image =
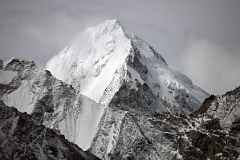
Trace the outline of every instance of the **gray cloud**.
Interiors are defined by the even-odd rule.
[[[181,70],[191,77],[194,82],[210,93],[219,94],[223,93],[230,89],[234,89],[235,87],[240,85],[240,64],[239,66],[240,58],[240,48],[230,48],[224,47],[204,38],[200,37],[192,37],[187,44],[185,49],[182,55],[182,64],[183,69]]]
[[[40,65],[44,65],[48,59],[58,52],[79,32],[88,26],[94,25],[100,23],[106,19],[118,18],[127,29],[148,41],[164,56],[169,65],[181,71],[182,69],[202,87],[206,88],[201,84],[209,82],[202,79],[201,83],[195,80],[189,69],[185,67],[185,63],[180,62],[179,59],[185,55],[183,51],[188,43],[188,33],[191,32],[199,34],[203,37],[223,48],[237,48],[240,44],[240,19],[239,15],[240,7],[240,0],[203,0],[199,1],[185,0],[124,0],[51,0],[0,0],[0,58],[5,59],[12,57],[31,59],[35,61]],[[222,92],[229,89],[229,84],[235,84],[231,78],[224,84],[219,84],[219,88],[217,92]],[[231,55],[228,51],[221,53],[227,57],[236,56],[240,53],[231,50]],[[219,65],[219,61],[214,61],[215,66]],[[199,75],[200,79],[205,76],[209,77],[209,75]]]

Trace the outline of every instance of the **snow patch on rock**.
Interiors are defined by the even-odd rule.
[[[17,72],[5,70],[0,70],[0,76],[1,74],[0,79],[0,83],[3,84],[7,84],[11,83],[13,79],[17,76]]]

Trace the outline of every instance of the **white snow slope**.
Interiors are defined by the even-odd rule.
[[[32,62],[24,61],[20,61],[17,59],[12,59],[9,61],[0,61],[0,78],[0,99],[8,106],[12,106],[16,108],[21,112],[26,112],[41,121],[45,126],[58,131],[66,137],[71,142],[75,143],[84,150],[88,150],[97,131],[98,124],[104,111],[104,106],[96,103],[87,97],[80,94],[73,88],[69,85],[57,79],[47,71],[40,67],[38,67]]]
[[[48,61],[46,68],[48,70],[56,77],[71,85],[82,94],[101,104],[108,105],[115,94],[117,92],[124,82],[131,82],[132,86],[131,87],[137,90],[136,83],[146,84],[151,89],[152,93],[162,101],[164,105],[160,110],[168,110],[171,112],[180,112],[188,114],[197,108],[208,95],[208,94],[198,87],[194,85],[188,77],[170,68],[160,54],[159,54],[146,42],[138,37],[127,32],[118,20],[108,20],[103,23],[96,26],[88,28],[79,35],[67,46],[58,54]],[[139,66],[145,69],[145,73],[139,70]],[[135,63],[138,62],[134,66],[129,63]]]

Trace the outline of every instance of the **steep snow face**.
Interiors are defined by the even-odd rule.
[[[134,35],[127,32],[117,20],[108,20],[103,23],[85,30],[62,51],[51,59],[47,64],[46,67],[53,75],[69,84],[72,84],[77,91],[99,103],[106,105],[111,104],[112,99],[122,86],[126,84],[132,89],[138,90],[140,86],[147,86],[150,90],[152,97],[158,100],[160,111],[167,111],[183,114],[188,114],[195,110],[208,95],[208,94],[201,89],[193,85],[192,80],[177,71],[170,69],[162,56],[158,53],[145,41]]]
[[[29,114],[33,113],[34,105],[36,102],[37,101],[32,101],[33,97],[34,98],[33,92],[32,92],[30,87],[29,82],[25,81],[22,81],[22,83],[20,87],[16,90],[8,94],[4,94],[3,97],[3,99],[6,105],[9,106],[16,106],[17,109],[21,112],[27,112]]]
[[[24,61],[20,61],[16,59],[11,59],[13,60],[3,62],[4,66],[0,64],[0,76],[2,80],[0,83],[0,98],[6,105],[15,107],[21,112],[26,112],[42,123],[47,127],[58,131],[66,137],[70,141],[75,143],[80,147],[85,150],[89,148],[97,131],[98,125],[104,110],[103,106],[84,96],[75,91],[71,86],[53,77],[50,72],[38,67],[32,62]]]
[[[80,90],[82,94],[98,102],[102,95],[105,90],[112,80],[117,69],[121,67],[125,60],[125,59],[129,52],[130,48],[130,41],[125,35],[125,33],[118,20],[111,20],[97,26],[86,29],[84,32],[77,36],[73,42],[57,55],[54,57],[47,63],[46,68],[51,71],[53,75],[62,80],[72,85]]]
[[[81,106],[81,108],[71,109],[67,112],[65,114],[65,119],[64,121],[60,121],[59,126],[60,131],[68,140],[77,144],[84,150],[85,150],[89,149],[94,138],[96,134],[98,126],[98,122],[99,123],[104,110],[104,108],[99,106],[100,105],[96,103],[90,99],[84,96],[82,96],[80,100]]]

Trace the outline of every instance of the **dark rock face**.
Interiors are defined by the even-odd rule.
[[[140,62],[141,56],[139,49],[135,47],[133,43],[132,44],[132,48],[130,52],[131,53],[133,54],[131,55],[129,55],[126,60],[128,65],[135,69],[141,76],[142,79],[145,80],[147,79],[147,75],[148,71],[146,66],[142,64],[141,60]]]
[[[90,160],[99,159],[94,156],[88,153],[83,151],[75,145],[69,142],[61,135],[57,135],[53,130],[46,128],[35,120],[25,113],[20,113],[14,108],[5,106],[1,100],[0,105],[0,160],[40,160],[44,159],[51,160],[56,160],[60,159],[67,160]]]
[[[160,58],[160,62],[161,61],[166,65],[167,65],[166,61],[164,59],[159,53],[158,54],[156,50],[155,52],[155,49],[151,46],[149,44],[149,47],[154,54],[159,60]]]
[[[127,85],[129,84],[123,84],[121,88],[116,93],[109,105],[109,107],[115,107],[122,110],[127,111],[140,112],[155,113],[164,111],[159,109],[162,109],[158,106],[161,105],[161,101],[156,97],[155,96],[146,84],[140,85],[138,86],[138,90],[132,89]]]
[[[211,105],[211,103],[217,98],[213,95],[211,95],[211,96],[205,99],[205,100],[199,109],[191,114],[193,116],[195,116],[203,114],[208,110]]]

